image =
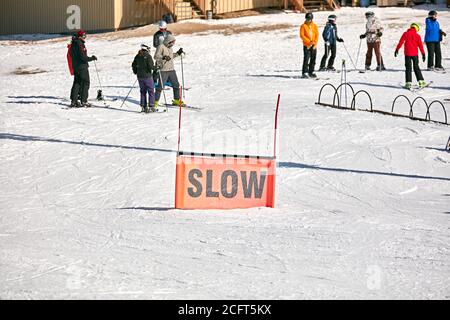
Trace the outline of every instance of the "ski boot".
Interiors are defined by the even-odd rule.
[[[89,108],[93,106],[88,102],[82,102],[82,107],[87,108]]]
[[[79,108],[81,107],[81,103],[78,101],[72,101],[70,105],[70,108]]]
[[[425,70],[429,71],[433,71],[436,69],[433,67],[429,67]]]
[[[410,82],[406,82],[404,88],[410,90],[412,86],[412,83]]]
[[[320,67],[318,71],[320,72],[327,71],[327,68],[323,67]]]
[[[366,65],[365,68],[365,70],[370,71],[371,69],[369,68],[371,67]]]
[[[377,66],[376,69],[376,71],[382,71],[382,67],[381,66]]]
[[[442,72],[446,70],[442,67],[436,67],[435,66],[434,71]]]
[[[310,78],[309,77],[307,73],[303,73],[301,77],[301,78],[306,79]]]
[[[310,73],[308,74],[309,78],[317,78],[317,75],[314,73]]]
[[[327,71],[331,72],[335,72],[337,70],[332,66],[330,67],[329,68],[328,66]]]
[[[172,101],[172,105],[177,106],[185,107],[187,105],[184,103],[179,99],[175,99]]]
[[[141,105],[141,111],[143,114],[146,110],[146,106],[145,105]]]
[[[154,105],[150,105],[150,112],[157,112],[158,110],[159,105],[159,101],[155,101]]]
[[[423,80],[421,80],[418,82],[419,88],[423,88],[427,86],[426,82]]]
[[[386,71],[386,69],[384,65],[381,65],[381,71]]]

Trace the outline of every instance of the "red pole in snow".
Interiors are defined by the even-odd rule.
[[[181,128],[181,118],[183,99],[182,101],[183,88],[184,87],[180,86],[180,98],[179,115],[179,123],[178,140],[178,155],[180,150],[180,146]]]
[[[277,148],[276,149],[277,143],[277,135],[278,117],[278,112],[280,103],[280,99],[281,95],[279,93],[278,95],[277,104],[275,118],[275,122],[274,139],[274,158],[276,158],[276,154]]]

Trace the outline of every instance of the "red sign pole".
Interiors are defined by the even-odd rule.
[[[182,111],[183,97],[182,99],[183,92],[183,88],[184,87],[180,86],[180,98],[179,115],[179,122],[178,139],[178,154],[180,150],[180,146],[181,130],[181,117]]]
[[[276,158],[277,144],[277,135],[278,117],[278,112],[280,103],[280,99],[281,95],[279,93],[278,96],[276,109],[275,120],[274,143],[274,158]]]
[[[182,170],[178,164],[179,158],[180,147],[181,135],[181,124],[182,106],[183,102],[182,101],[183,88],[184,87],[180,86],[180,98],[179,115],[179,119],[178,138],[177,157],[176,173],[175,182],[175,208],[178,208],[179,206],[177,194],[180,192],[178,191],[177,190],[178,186],[178,182],[179,170],[181,173],[184,169]]]

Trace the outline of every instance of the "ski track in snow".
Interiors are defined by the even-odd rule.
[[[292,23],[292,29],[238,34],[226,36],[215,33],[177,36],[177,45],[187,52],[184,62],[186,85],[193,88],[185,93],[188,104],[204,108],[201,112],[183,111],[182,148],[189,151],[271,155],[273,118],[277,94],[282,93],[278,132],[277,207],[224,211],[179,211],[173,209],[178,112],[170,109],[168,113],[143,115],[138,112],[139,90],[135,87],[125,107],[119,108],[134,79],[130,65],[136,50],[151,37],[107,41],[90,38],[87,42],[88,53],[97,55],[104,96],[119,100],[110,102],[111,108],[64,110],[72,79],[68,76],[64,43],[41,42],[31,46],[0,42],[0,56],[9,58],[0,61],[0,160],[2,165],[0,172],[0,299],[76,298],[217,299],[387,299],[448,299],[450,295],[449,209],[450,205],[450,154],[443,150],[450,133],[448,126],[361,112],[342,111],[314,105],[320,88],[325,82],[340,83],[339,73],[321,74],[330,81],[305,81],[299,79],[302,55],[297,32],[304,15],[282,13],[227,20],[226,23],[261,25]],[[389,72],[348,73],[347,78],[356,90],[368,90],[373,97],[374,107],[389,111],[394,97],[403,93],[411,98],[442,99],[450,96],[449,75],[424,71],[425,80],[434,80],[433,86],[418,93],[410,93],[397,86],[403,79],[403,57],[393,58],[394,46],[410,22],[398,17],[405,15],[421,23],[430,7],[418,5],[415,9],[395,8],[373,8],[386,27],[381,48]],[[364,8],[344,8],[337,11],[339,32],[350,52],[356,54],[364,24]],[[10,73],[24,63],[49,72],[19,76]],[[450,24],[450,12],[441,11],[438,19],[445,30]],[[91,98],[98,90],[95,69],[91,66]],[[341,59],[349,59],[339,43],[335,67],[339,70]],[[321,31],[328,12],[318,12],[314,15]],[[444,64],[448,62],[449,39],[443,41]],[[400,101],[396,110],[408,114],[409,108]],[[363,68],[365,46],[363,42],[358,68]],[[367,102],[362,95],[356,106],[365,110]],[[424,114],[424,104],[418,104],[414,114]],[[432,110],[432,117],[442,117],[442,112],[437,108]],[[324,91],[323,102],[332,99],[332,93]],[[317,59],[320,63],[323,47],[321,41]],[[450,105],[444,105],[450,116]]]

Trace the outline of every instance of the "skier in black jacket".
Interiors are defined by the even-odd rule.
[[[74,75],[74,80],[73,85],[71,91],[71,107],[90,107],[90,104],[87,102],[88,98],[90,84],[89,67],[88,62],[97,60],[97,56],[88,57],[87,50],[85,46],[86,32],[80,29],[77,34],[72,40],[71,46],[70,53]],[[81,106],[78,100],[79,96],[81,99]]]
[[[136,74],[139,82],[141,96],[140,103],[142,111],[148,113],[149,111],[153,112],[156,111],[154,107],[155,103],[155,96],[153,76],[153,72],[156,72],[156,68],[154,64],[153,60],[150,54],[150,47],[141,44],[141,49],[135,57],[132,65],[133,73]],[[147,105],[147,93],[149,98]]]
[[[169,34],[172,35],[172,31],[171,33],[168,29],[167,31],[167,24],[165,21],[161,20],[159,23],[159,31],[156,32],[153,37],[153,44],[154,48],[158,48],[158,46],[162,44]]]

